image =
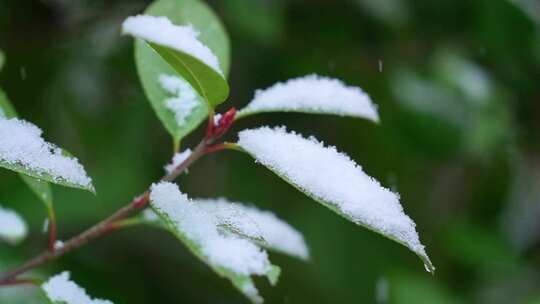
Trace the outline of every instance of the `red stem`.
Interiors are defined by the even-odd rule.
[[[54,252],[55,250],[55,245],[57,238],[57,227],[55,218],[54,213],[50,213],[49,218],[49,240],[48,247],[51,252]]]

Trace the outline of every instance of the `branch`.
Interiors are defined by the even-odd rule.
[[[144,193],[132,200],[129,204],[118,210],[113,214],[80,234],[66,241],[62,247],[54,250],[45,251],[17,267],[0,275],[0,286],[8,286],[15,282],[25,282],[16,280],[18,276],[32,269],[47,263],[60,257],[67,253],[109,233],[117,230],[118,226],[114,225],[115,222],[122,220],[135,213],[145,208],[149,202],[149,190],[146,190]],[[173,171],[162,178],[161,181],[173,181],[192,164],[206,153],[212,141],[205,138],[194,150],[190,156]]]
[[[0,275],[0,286],[11,285],[16,282],[26,282],[17,280],[18,276],[32,269],[47,263],[60,257],[67,253],[84,245],[95,239],[102,237],[123,227],[117,223],[147,207],[150,193],[148,188],[144,193],[132,200],[129,204],[118,210],[113,214],[80,234],[66,241],[62,247],[58,248],[54,248],[54,243],[49,251],[45,251],[17,267]],[[229,148],[234,149],[236,145],[228,143],[213,145],[214,142],[225,134],[230,128],[234,121],[236,110],[233,108],[223,114],[217,123],[214,120],[214,115],[213,111],[209,111],[208,124],[206,136],[196,147],[189,157],[186,159],[171,172],[163,177],[160,181],[165,181],[172,182],[183,172],[197,160],[204,155]]]

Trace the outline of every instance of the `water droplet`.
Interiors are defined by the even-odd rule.
[[[21,66],[20,69],[20,76],[22,80],[26,80],[27,76],[26,69],[24,66]]]
[[[427,272],[433,275],[435,272],[435,267],[433,265],[426,263],[424,263],[424,267]]]
[[[376,283],[376,303],[379,304],[387,304],[389,301],[389,283],[386,277],[379,277]]]

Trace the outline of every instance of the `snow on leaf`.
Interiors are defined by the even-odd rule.
[[[173,75],[161,74],[158,80],[164,90],[173,95],[165,100],[165,106],[174,113],[177,124],[181,126],[185,124],[187,119],[191,116],[194,110],[198,107],[202,106],[198,93],[190,86],[188,82],[179,77]]]
[[[309,250],[301,233],[271,212],[260,210],[254,207],[228,201],[222,198],[217,199],[194,199],[195,204],[205,209],[210,213],[216,216],[219,222],[230,232],[238,234],[257,241],[261,246],[305,260],[309,260]]]
[[[171,173],[190,156],[192,152],[191,149],[187,149],[182,152],[178,153],[174,155],[171,163],[165,166],[165,170],[167,174]]]
[[[244,130],[239,133],[239,145],[260,163],[307,195],[355,223],[366,227],[406,246],[421,258],[429,271],[435,271],[433,266],[427,255],[415,229],[415,224],[404,212],[400,204],[398,195],[383,187],[376,180],[369,176],[352,160],[346,155],[337,151],[335,147],[326,147],[314,138],[306,139],[297,134],[288,132],[283,128],[275,128],[263,127],[258,129]]]
[[[256,91],[254,99],[243,109],[238,113],[238,117],[241,117],[262,112],[299,112],[321,114],[330,114],[363,118],[378,122],[379,118],[376,107],[372,102],[369,96],[358,87],[347,86],[340,80],[314,75],[307,76],[291,79],[283,83],[277,83],[266,89]]]
[[[199,34],[191,25],[183,26],[174,25],[167,17],[160,17],[145,15],[130,16],[125,20],[122,26],[122,30],[124,34],[128,34],[145,40],[154,43],[174,49],[188,54],[201,61],[223,76],[223,73],[219,65],[218,57],[206,46],[197,39]]]
[[[14,118],[10,119],[0,119],[0,166],[44,180],[60,184],[94,191],[91,180],[87,175],[84,169],[77,159],[66,155],[61,149],[47,142],[41,136],[43,131],[36,126],[28,122]]]
[[[51,211],[53,207],[53,197],[51,188],[49,183],[45,181],[31,177],[22,173],[18,173],[21,178],[28,186],[39,198],[46,206]],[[0,115],[0,119],[5,118],[14,118],[18,116],[15,110],[8,99],[5,93],[0,90],[0,113],[5,115]]]
[[[70,272],[65,271],[52,277],[41,286],[51,302],[61,304],[114,304],[111,301],[99,299],[93,299],[87,294],[85,290],[72,281],[70,279]]]
[[[275,283],[280,269],[271,264],[265,251],[250,241],[234,235],[221,233],[218,221],[215,216],[199,206],[182,193],[175,184],[166,182],[152,185],[150,197],[151,205],[156,213],[167,225],[172,232],[198,257],[206,263],[218,274],[231,280],[234,286],[240,290],[254,303],[261,303],[262,299],[259,295],[251,279],[251,275],[267,276],[271,283]]]
[[[17,244],[25,238],[27,234],[27,226],[24,220],[15,212],[9,209],[3,208],[0,205],[0,239],[5,241],[11,244]]]

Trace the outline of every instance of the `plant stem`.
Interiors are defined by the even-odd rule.
[[[109,233],[115,231],[120,227],[114,224],[143,209],[148,205],[150,192],[147,189],[143,194],[137,197],[128,204],[107,218],[98,223],[76,236],[66,241],[62,247],[45,251],[17,267],[0,275],[0,286],[6,286],[16,282],[23,282],[15,279],[20,275],[32,269],[47,263],[60,257],[67,253]],[[206,138],[199,143],[190,156],[170,173],[163,177],[160,181],[173,181],[193,163],[208,152],[207,150],[214,140]]]
[[[48,210],[49,228],[48,226],[49,232],[49,238],[48,247],[51,252],[55,250],[55,245],[57,237],[57,227],[55,214],[54,210],[55,209],[51,206],[47,208]]]

